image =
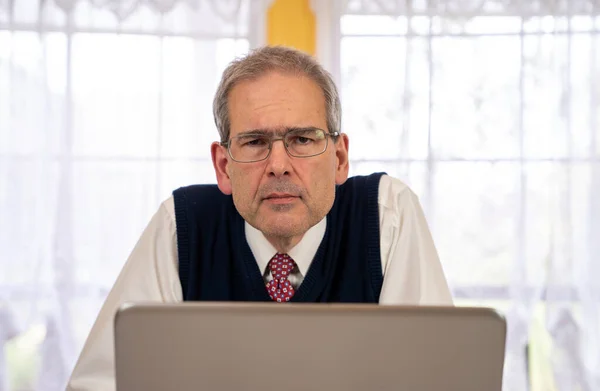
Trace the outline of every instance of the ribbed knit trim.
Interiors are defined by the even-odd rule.
[[[173,193],[175,209],[175,214],[177,234],[178,264],[179,276],[182,288],[183,300],[187,300],[188,294],[188,282],[190,271],[190,249],[189,226],[187,218],[187,199],[184,192],[175,190]]]
[[[373,290],[373,294],[378,303],[383,283],[383,273],[381,265],[380,238],[379,209],[378,201],[379,195],[378,193],[381,176],[386,173],[378,173],[372,175],[367,178],[367,191],[368,207],[367,220],[368,246],[367,250],[369,266],[371,273],[371,286]]]
[[[236,268],[236,274],[241,277],[252,291],[253,297],[248,297],[248,301],[257,300],[268,301],[272,301],[265,286],[264,280],[250,247],[245,238],[245,232],[244,219],[236,212],[235,225],[234,229],[236,230],[238,237],[238,251],[242,258],[243,262],[240,262],[240,268]]]
[[[315,293],[314,291],[317,280],[315,270],[321,270],[321,265],[325,259],[325,248],[329,238],[332,224],[330,220],[329,213],[327,216],[327,225],[325,233],[309,268],[295,294],[290,301],[293,302],[299,302],[306,301],[306,298]],[[321,293],[321,288],[317,290]]]

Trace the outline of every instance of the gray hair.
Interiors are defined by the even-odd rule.
[[[215,123],[220,135],[222,142],[228,141],[230,134],[230,120],[228,106],[228,96],[233,87],[241,81],[254,80],[272,71],[278,71],[284,73],[298,74],[306,76],[315,82],[322,90],[324,95],[327,117],[328,132],[340,131],[341,123],[341,105],[337,89],[330,74],[311,56],[295,49],[281,46],[272,46],[256,49],[243,57],[235,60],[225,69],[213,101],[213,112]]]

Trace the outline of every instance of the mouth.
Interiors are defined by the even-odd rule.
[[[268,195],[263,199],[263,200],[270,203],[277,204],[284,204],[293,202],[301,197],[292,194],[286,193],[272,193]]]

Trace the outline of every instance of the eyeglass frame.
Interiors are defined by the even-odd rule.
[[[287,130],[284,134],[279,137],[274,137],[273,133],[261,131],[246,132],[242,135],[231,137],[226,141],[219,142],[220,146],[227,148],[228,154],[232,160],[238,163],[254,163],[266,160],[270,157],[273,147],[273,143],[276,141],[282,141],[285,151],[289,156],[297,158],[308,158],[318,156],[322,154],[327,150],[328,144],[328,137],[335,138],[339,137],[341,133],[337,131],[329,132],[317,127],[308,127],[304,128],[292,128]],[[301,130],[322,130],[326,138],[326,144],[323,151],[313,155],[299,156],[293,154],[289,151],[288,146],[285,141],[285,138],[289,133],[298,131]],[[235,138],[243,136],[245,137],[254,135],[263,136],[268,133],[270,134],[268,152],[264,158],[257,160],[245,161],[241,161],[234,158],[231,152],[231,140]]]

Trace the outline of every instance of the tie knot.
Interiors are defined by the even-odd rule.
[[[279,280],[283,279],[287,279],[292,271],[296,265],[293,259],[286,254],[277,253],[269,262],[269,268],[274,279]]]

